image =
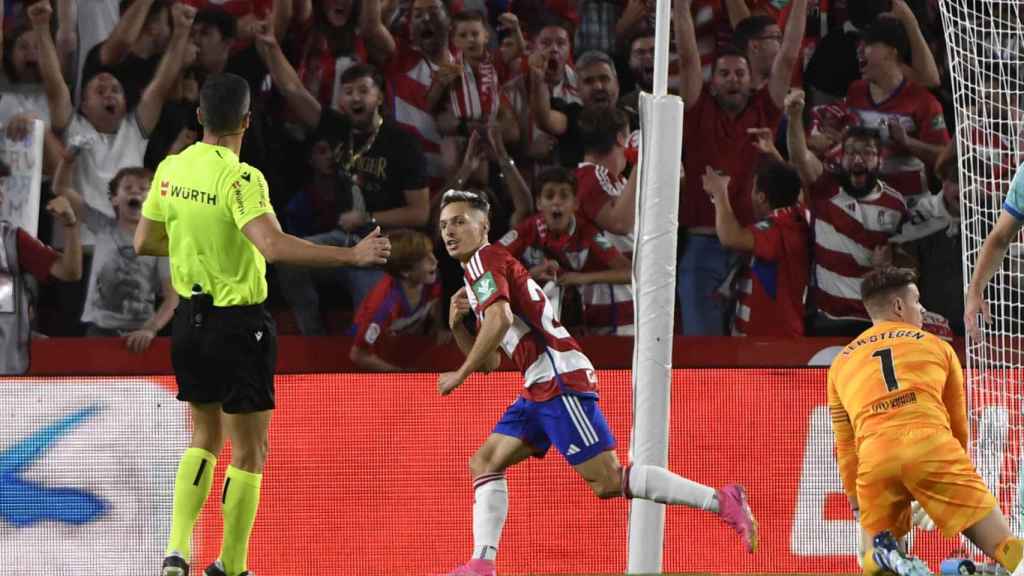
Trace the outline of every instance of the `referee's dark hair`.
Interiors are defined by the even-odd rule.
[[[204,129],[216,135],[229,135],[241,133],[244,129],[243,124],[249,111],[250,97],[249,86],[246,80],[240,76],[229,73],[210,75],[203,84],[200,93],[200,110]]]

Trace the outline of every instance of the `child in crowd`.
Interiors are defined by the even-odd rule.
[[[76,154],[69,153],[59,167],[54,184],[54,192],[67,198],[76,212],[93,234],[95,239],[94,250],[82,320],[87,326],[86,335],[94,337],[123,337],[127,348],[134,352],[145,352],[159,331],[170,321],[179,299],[171,284],[169,264],[167,257],[138,256],[133,247],[133,237],[141,216],[141,208],[150,187],[152,172],[144,167],[129,167],[120,169],[108,185],[110,201],[116,216],[112,218],[84,201],[81,195],[69,186]]]
[[[524,220],[499,241],[509,252],[524,263],[533,278],[543,285],[550,298],[556,287],[580,286],[583,304],[583,322],[589,334],[621,334],[623,325],[632,325],[631,301],[627,302],[629,310],[623,310],[612,297],[614,285],[631,283],[631,263],[610,242],[605,236],[586,220],[575,216],[579,203],[576,194],[576,180],[572,173],[561,167],[545,169],[538,177],[537,185],[539,190],[537,201],[538,212]],[[619,317],[627,312],[630,317],[624,322],[619,322]]]
[[[399,371],[404,368],[385,358],[383,341],[394,335],[439,335],[445,329],[440,307],[441,286],[437,279],[437,261],[430,238],[423,233],[409,229],[399,229],[389,233],[392,249],[391,255],[384,267],[387,272],[361,304],[356,314],[355,323],[357,332],[350,353],[350,359],[360,368],[373,371]]]

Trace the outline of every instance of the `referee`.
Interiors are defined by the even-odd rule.
[[[172,361],[179,390],[177,398],[190,403],[193,426],[192,442],[180,460],[175,483],[171,531],[161,576],[188,576],[192,529],[210,491],[217,456],[223,447],[225,431],[232,444],[232,461],[227,469],[222,498],[223,534],[220,558],[204,570],[206,576],[251,576],[246,567],[249,537],[258,506],[262,473],[267,453],[269,421],[275,404],[273,382],[277,354],[275,327],[263,305],[267,295],[266,261],[312,266],[368,266],[386,263],[391,243],[376,230],[352,248],[315,245],[282,232],[270,202],[264,174],[237,159],[244,135],[251,122],[249,84],[233,73],[209,76],[201,89],[198,119],[204,130],[203,140],[164,160],[155,173],[133,244],[138,255],[169,256],[173,286],[181,298],[172,323]]]

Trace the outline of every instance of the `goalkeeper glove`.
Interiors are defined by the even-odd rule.
[[[936,524],[921,505],[918,501],[912,501],[911,506],[912,524],[917,527],[926,531],[930,531],[936,529]]]

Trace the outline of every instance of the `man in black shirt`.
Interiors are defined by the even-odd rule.
[[[370,65],[358,64],[347,69],[341,76],[340,111],[322,107],[317,99],[307,91],[270,31],[260,29],[255,42],[260,55],[270,70],[273,82],[298,120],[308,128],[341,143],[334,152],[339,172],[352,199],[348,209],[337,215],[337,229],[307,238],[310,242],[343,246],[352,246],[369,230],[378,225],[384,230],[402,227],[425,229],[430,210],[425,158],[418,140],[381,115],[384,93],[383,81],[379,72]],[[278,272],[284,297],[294,309],[300,331],[304,334],[321,334],[324,330],[319,311],[319,298],[314,285],[321,282],[346,286],[354,307],[358,306],[380,277],[380,270],[342,268],[326,273],[293,267],[279,267]]]

